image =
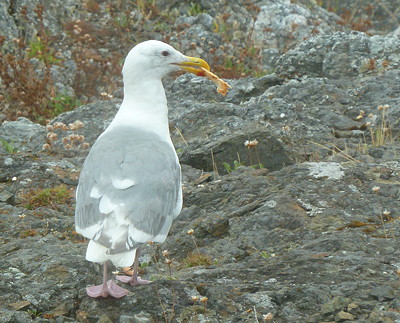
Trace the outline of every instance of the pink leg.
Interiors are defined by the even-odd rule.
[[[140,252],[139,247],[136,251],[134,262],[133,274],[132,277],[128,276],[116,276],[116,279],[122,282],[127,283],[128,283],[133,286],[138,285],[146,284],[150,284],[152,282],[150,281],[141,279],[138,275],[138,271],[139,255]]]
[[[121,287],[116,284],[111,280],[107,280],[107,263],[106,261],[103,265],[103,283],[100,285],[87,287],[86,289],[88,296],[95,298],[100,297],[106,297],[110,295],[111,296],[116,298],[120,298],[128,294],[128,290],[125,289]]]

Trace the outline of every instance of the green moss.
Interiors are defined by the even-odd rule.
[[[21,238],[32,237],[38,235],[38,234],[37,230],[33,229],[28,229],[22,232],[21,231],[19,235]]]
[[[44,206],[54,208],[59,204],[65,204],[70,197],[69,193],[66,186],[64,184],[51,188],[41,189],[36,191],[32,190],[23,196],[24,202],[25,207],[29,209],[35,209],[39,207]]]
[[[212,264],[211,258],[208,256],[207,255],[195,252],[193,253],[189,253],[186,258],[183,259],[182,262],[185,268],[186,267],[204,266],[208,266]]]

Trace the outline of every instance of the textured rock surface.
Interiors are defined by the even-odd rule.
[[[398,37],[394,36],[383,37],[379,36],[370,37],[362,33],[353,32],[351,33],[337,33],[333,35],[325,36],[318,36],[302,44],[295,49],[282,56],[278,62],[276,72],[283,76],[300,77],[304,74],[310,76],[323,76],[331,78],[351,77],[360,74],[380,74],[386,70],[399,68],[400,60],[400,52],[399,54],[400,41]],[[305,51],[301,53],[304,47]]]
[[[292,44],[300,43],[276,61],[276,73],[260,77],[229,80],[232,89],[225,98],[220,96],[210,81],[190,75],[164,79],[169,105],[171,135],[183,165],[184,207],[164,245],[145,245],[141,259],[142,276],[153,281],[151,285],[127,288],[131,291],[123,300],[95,300],[86,296],[85,287],[100,281],[100,268],[84,260],[87,242],[74,232],[74,195],[80,169],[88,150],[77,147],[66,151],[61,138],[74,134],[83,135],[90,145],[106,127],[118,108],[119,99],[88,104],[61,115],[50,122],[51,127],[61,122],[67,125],[80,119],[85,126],[77,131],[54,130],[58,136],[49,151],[41,151],[50,131],[25,119],[4,123],[0,128],[0,137],[19,148],[17,153],[0,152],[0,322],[247,322],[264,321],[268,314],[274,318],[269,322],[400,322],[399,271],[400,148],[399,141],[400,100],[399,39],[395,36],[370,36],[357,32],[335,32],[321,22],[321,33],[308,39],[293,39]],[[170,2],[179,12],[181,22],[190,24],[188,33],[212,35],[219,41],[210,20],[223,3],[198,2],[208,12],[190,16],[185,15],[192,7],[190,2]],[[61,202],[46,202],[33,206],[31,199],[40,189],[55,188],[65,185],[67,193]],[[253,17],[244,13],[263,14],[235,3],[225,10],[231,14],[229,22],[249,23]],[[315,7],[281,0],[280,4],[316,17]],[[162,250],[168,250],[172,265],[166,265]],[[245,146],[245,141],[258,140],[257,147]],[[321,11],[318,17],[328,17],[326,23],[335,16]],[[271,6],[272,1],[259,1],[258,6]],[[200,42],[194,52],[202,48]]]
[[[33,123],[28,119],[22,117],[15,121],[5,121],[2,125],[0,129],[0,137],[4,140],[14,148],[20,151],[30,150],[35,151],[40,150],[44,143],[45,137],[46,132],[44,127],[38,124]],[[5,148],[3,144],[1,148],[4,151]]]
[[[397,28],[399,24],[400,16],[400,11],[398,5],[395,1],[387,0],[381,0],[377,1],[373,0],[363,0],[361,7],[358,3],[351,0],[323,0],[321,5],[325,8],[333,11],[343,19],[343,22],[350,20],[354,30],[364,31],[369,34],[384,34]]]

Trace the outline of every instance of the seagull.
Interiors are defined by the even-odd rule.
[[[117,276],[117,280],[134,285],[147,284],[151,281],[143,280],[138,276],[138,264],[141,245],[150,241],[162,243],[166,238],[174,218],[178,216],[182,208],[181,167],[169,133],[167,100],[161,78],[172,71],[182,70],[204,77],[204,69],[210,70],[209,64],[201,59],[184,55],[166,43],[154,40],[148,40],[137,45],[131,49],[125,60],[123,68],[124,99],[114,119],[93,145],[82,167],[76,194],[76,204],[75,219],[76,231],[90,240],[87,248],[86,257],[88,261],[103,264],[103,281],[101,285],[86,287],[87,294],[91,297],[110,297],[121,298],[129,292],[108,278],[107,267],[110,262],[119,267],[127,267],[133,265],[133,276]]]

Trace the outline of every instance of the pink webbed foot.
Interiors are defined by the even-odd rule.
[[[135,256],[133,267],[133,268],[129,267],[125,267],[124,266],[123,271],[127,276],[116,276],[116,279],[124,283],[128,283],[132,286],[140,285],[149,284],[152,282],[150,281],[141,279],[137,274],[138,273],[139,255],[140,251],[139,247],[136,251]]]
[[[120,275],[116,276],[116,279],[124,283],[127,283],[131,285],[132,286],[149,284],[153,282],[146,280],[141,279],[139,276],[137,276],[133,275],[132,277],[128,276],[118,276]]]
[[[127,295],[129,291],[119,286],[111,280],[108,280],[106,284],[99,285],[95,286],[86,287],[87,295],[94,298],[111,296],[115,298],[121,298]]]

